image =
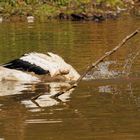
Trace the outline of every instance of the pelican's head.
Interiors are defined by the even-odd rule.
[[[52,66],[50,72],[50,74],[52,77],[58,75],[62,75],[67,79],[65,80],[71,81],[75,81],[79,79],[80,75],[71,65],[66,63],[61,57],[55,54],[49,52],[48,54],[51,58],[51,62],[50,65]]]

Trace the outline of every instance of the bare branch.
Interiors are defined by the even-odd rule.
[[[106,58],[111,55],[113,54],[119,49],[129,40],[137,34],[139,33],[140,29],[135,30],[133,33],[132,33],[124,38],[116,47],[111,50],[112,51],[107,52],[94,63],[90,66],[88,67],[86,71],[82,74],[78,80],[68,88],[63,91],[59,92],[56,94],[52,96],[52,98],[56,98],[61,95],[70,90],[76,87],[77,87],[80,82],[86,75],[86,74],[94,68],[101,62]]]

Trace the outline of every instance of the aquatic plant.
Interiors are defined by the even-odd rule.
[[[69,16],[70,15],[74,13],[80,13],[88,15],[94,15],[94,13],[104,14],[106,11],[107,10],[114,11],[118,9],[118,8],[125,7],[126,9],[126,5],[127,5],[125,0],[0,0],[0,15],[4,16],[5,17],[9,17],[14,15],[19,16],[26,16],[30,14],[30,15],[34,15],[38,17],[54,17],[58,16],[62,13]],[[131,1],[133,0],[129,0]]]
[[[123,5],[123,1],[121,0],[96,0],[97,3],[104,3],[108,5],[113,6]]]

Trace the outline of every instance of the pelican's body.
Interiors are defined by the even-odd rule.
[[[61,57],[57,55],[52,53],[48,53],[47,55],[41,53],[31,52],[33,53],[25,54],[21,57],[12,61],[1,66],[0,67],[0,81],[5,80],[12,80],[30,82],[46,80],[55,81],[55,80],[72,81],[76,81],[80,76],[76,70],[70,65],[65,62]]]
[[[14,81],[29,82],[39,82],[40,80],[38,77],[31,75],[22,71],[11,69],[10,69],[0,66],[0,81]]]

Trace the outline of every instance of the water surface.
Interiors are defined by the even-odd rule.
[[[46,83],[32,85],[6,82],[0,84],[0,140],[64,140],[121,140],[140,140],[140,67],[140,58],[139,54],[140,44],[140,35],[137,35],[115,54],[107,58],[96,70],[91,72],[84,81],[81,82],[78,88],[73,91],[62,96],[60,100],[50,99],[49,96],[50,92]],[[87,66],[94,62],[106,52],[113,48],[115,46],[126,36],[140,26],[140,20],[134,17],[129,17],[125,16],[117,20],[109,20],[102,23],[84,22],[70,22],[66,21],[62,22],[53,22],[26,24],[28,23],[4,23],[0,24],[0,64],[10,61],[9,60],[17,58],[23,54],[35,51],[44,53],[50,51],[58,54],[71,64],[81,73],[85,70]],[[38,94],[42,94],[35,102],[30,99]],[[57,92],[58,88],[53,88],[56,86],[53,82],[51,86],[53,90],[51,92]]]

